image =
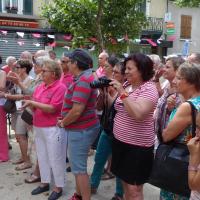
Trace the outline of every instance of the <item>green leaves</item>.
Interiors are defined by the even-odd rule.
[[[175,4],[181,7],[199,7],[200,5],[200,0],[175,0]]]
[[[50,24],[60,32],[69,32],[74,35],[74,44],[79,44],[86,38],[93,37],[97,37],[101,44],[101,47],[111,39],[109,38],[120,38],[127,34],[131,38],[136,37],[140,32],[142,27],[146,22],[145,13],[141,12],[140,8],[143,1],[139,0],[78,0],[55,0],[50,4],[43,5],[42,10],[42,16],[46,18]],[[80,39],[82,36],[84,39]]]

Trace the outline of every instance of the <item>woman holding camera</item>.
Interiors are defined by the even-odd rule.
[[[96,193],[99,185],[106,161],[111,158],[112,152],[112,147],[111,149],[112,144],[113,132],[113,121],[115,113],[114,104],[116,98],[118,94],[117,93],[115,89],[114,91],[112,86],[107,87],[109,88],[105,87],[100,95],[102,95],[102,99],[100,99],[101,105],[98,109],[103,109],[103,113],[101,119],[101,133],[98,144],[94,160],[95,160],[95,162],[91,176],[91,191],[94,195]],[[125,67],[122,62],[118,62],[113,65],[114,66],[109,65],[105,67],[105,71],[112,71],[112,76],[108,76],[109,79],[113,78],[123,84],[125,80]],[[123,195],[123,193],[122,186],[120,181],[117,177],[116,180],[116,192],[112,199],[113,200],[118,200],[122,199]],[[110,175],[111,177],[112,173],[108,171],[104,174],[108,176]],[[108,57],[108,61],[109,63],[109,59]],[[108,98],[110,99],[108,102]],[[110,163],[111,165],[111,160]]]
[[[110,84],[117,90],[119,96],[115,102],[116,114],[114,120],[114,127],[113,129],[114,137],[112,149],[112,160],[111,171],[122,180],[125,197],[126,200],[143,200],[143,184],[147,182],[152,168],[154,154],[153,153],[155,136],[154,131],[153,113],[157,103],[158,97],[158,93],[155,85],[151,80],[154,73],[152,60],[147,56],[140,53],[130,55],[125,59],[124,63],[126,67],[125,73],[127,81],[124,85],[114,79]]]

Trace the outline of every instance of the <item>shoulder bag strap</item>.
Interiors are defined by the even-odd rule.
[[[192,120],[192,137],[195,137],[196,133],[196,109],[192,102],[190,101],[186,101],[190,104],[191,108]]]

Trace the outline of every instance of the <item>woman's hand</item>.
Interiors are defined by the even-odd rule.
[[[193,138],[189,140],[189,142],[187,144],[189,151],[191,155],[198,155],[196,156],[200,157],[200,138],[196,136],[196,137]]]
[[[170,96],[167,98],[167,108],[170,112],[171,111],[175,108],[176,104],[176,94],[174,94]]]
[[[23,103],[21,109],[23,109],[29,106],[34,106],[32,105],[33,101],[31,100],[23,100],[22,103]]]
[[[120,95],[124,93],[125,93],[125,89],[124,89],[122,84],[116,80],[112,79],[112,81],[110,83],[111,87],[112,85],[114,89],[115,88],[117,91],[119,95]]]
[[[5,98],[5,92],[0,92],[0,98]]]
[[[19,75],[13,72],[9,73],[7,76],[7,80],[12,81],[10,82],[14,82],[13,83],[18,85],[19,84],[21,79],[20,79]]]

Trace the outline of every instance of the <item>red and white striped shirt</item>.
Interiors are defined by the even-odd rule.
[[[114,126],[113,131],[115,138],[125,143],[131,144],[139,146],[148,147],[152,146],[154,143],[155,138],[154,129],[153,110],[148,114],[146,118],[142,121],[137,120],[131,117],[125,109],[122,100],[121,101],[118,97],[115,103],[115,108],[117,112],[115,116],[114,122]],[[158,94],[155,84],[152,82],[148,81],[143,84],[138,88],[131,93],[129,95],[129,99],[130,98],[134,101],[135,101],[139,98],[143,98],[147,99],[152,102],[153,102],[155,108],[159,97]]]

